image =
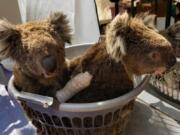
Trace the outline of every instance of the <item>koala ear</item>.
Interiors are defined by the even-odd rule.
[[[169,27],[166,31],[167,34],[173,38],[177,40],[180,40],[180,21],[177,22],[173,25]]]
[[[156,15],[154,14],[149,14],[149,12],[143,12],[145,13],[141,13],[137,15],[136,14],[136,18],[141,19],[146,26],[151,29],[155,30],[157,33],[158,31],[155,24]]]
[[[49,22],[52,27],[53,27],[54,31],[56,31],[65,42],[70,43],[71,43],[71,29],[69,25],[69,20],[68,22],[67,16],[60,12],[56,12],[51,14],[50,15],[48,19]]]
[[[128,23],[129,19],[130,19],[128,14],[127,13],[126,11],[125,13],[117,15],[107,27],[106,30],[106,49],[109,55],[117,61],[115,62],[119,62],[126,53],[126,49],[125,44],[123,40],[123,39],[120,34],[119,33],[118,35],[119,31],[123,30],[124,26],[125,28],[127,24],[128,26]]]
[[[8,22],[7,20],[0,20],[0,60],[2,60],[8,57],[12,56],[12,55],[15,51],[15,49],[18,44],[17,42],[19,42],[20,37],[20,33],[17,29],[16,31],[16,27]]]

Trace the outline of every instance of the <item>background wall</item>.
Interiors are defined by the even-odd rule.
[[[21,21],[18,5],[17,0],[0,0],[0,18],[5,18],[7,19],[11,22],[16,24],[17,23],[21,23]]]

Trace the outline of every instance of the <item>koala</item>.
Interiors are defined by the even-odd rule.
[[[71,30],[66,17],[63,13],[56,12],[58,13],[51,14],[47,19],[41,21],[37,21],[29,22],[24,24],[14,25],[10,23],[6,20],[0,20],[0,60],[10,57],[15,61],[15,65],[13,70],[14,78],[14,83],[16,87],[20,90],[37,94],[40,94],[55,97],[55,93],[58,88],[63,88],[68,80],[70,79],[68,61],[65,57],[65,42],[70,43],[71,39]]]
[[[89,85],[91,77],[87,72],[78,75],[71,79],[69,68],[69,63],[65,56],[65,42],[70,43],[71,39],[71,30],[67,20],[66,16],[62,13],[57,12],[50,15],[47,19],[38,21],[34,21],[23,24],[14,25],[6,20],[0,20],[0,60],[11,57],[15,63],[13,71],[14,77],[14,85],[19,91],[23,91],[35,94],[43,95],[53,97],[55,104],[59,103],[56,97],[56,92],[58,92],[57,96],[61,96],[59,101],[64,102],[76,92],[76,90],[82,89],[85,85]],[[21,105],[22,105],[27,115],[33,123],[38,129],[39,127],[34,123],[33,118],[34,117],[30,110],[24,101],[21,101]]]
[[[169,41],[160,34],[152,29],[148,27],[148,23],[153,23],[145,17],[143,18],[138,16],[134,17],[130,17],[125,11],[125,13],[117,15],[107,27],[106,32],[105,39],[89,48],[89,49],[80,56],[75,58],[71,61],[70,68],[72,72],[72,75],[76,75],[77,73],[87,71],[93,76],[90,85],[82,91],[77,94],[70,99],[69,102],[93,102],[105,100],[117,97],[133,89],[133,75],[154,74],[159,74],[165,71],[173,66],[176,62],[176,58],[174,54],[173,49]]]
[[[64,48],[65,42],[70,42],[71,37],[70,33],[70,29],[66,17],[62,14],[51,14],[48,19],[41,21],[36,21],[18,25],[13,25],[8,22],[9,21],[3,20],[0,21],[0,32],[1,50],[0,59],[11,57],[15,62],[13,73],[15,78],[14,81],[15,85],[20,89],[29,92],[40,94],[45,93],[37,90],[42,89],[48,89],[51,87],[62,87],[68,79],[67,63],[65,57],[65,53]],[[53,96],[53,90],[49,93],[48,91],[49,96]]]

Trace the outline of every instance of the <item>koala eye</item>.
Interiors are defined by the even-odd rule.
[[[159,52],[157,51],[153,51],[148,54],[151,59],[155,61],[159,61],[161,58],[161,56]]]
[[[56,68],[57,64],[56,63],[56,59],[52,56],[47,56],[43,58],[42,61],[42,67],[48,72],[53,72]]]

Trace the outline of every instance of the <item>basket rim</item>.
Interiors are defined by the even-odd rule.
[[[132,100],[144,89],[146,85],[149,81],[151,77],[150,75],[146,75],[143,79],[138,86],[129,92],[123,95],[116,98],[103,101],[90,103],[63,103],[59,105],[59,109],[60,111],[71,112],[92,112],[97,111],[104,110],[112,108],[119,106],[123,106],[127,103]],[[19,91],[13,86],[12,88],[14,77],[15,76],[12,76],[8,84],[8,91],[10,94],[12,96],[17,99],[19,98],[15,96],[12,91],[12,89],[16,91]],[[28,102],[28,100],[24,99],[25,100]],[[36,104],[35,101],[34,103]]]

